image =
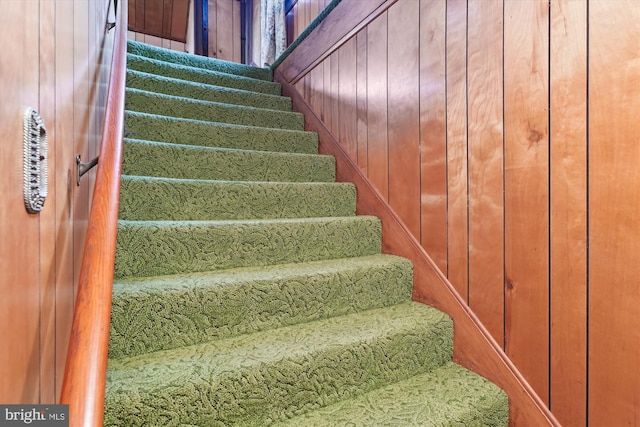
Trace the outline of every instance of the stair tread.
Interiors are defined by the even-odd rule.
[[[302,114],[296,112],[267,109],[201,100],[131,88],[126,88],[125,108],[129,111],[146,112],[144,113],[192,119],[211,122],[268,128],[285,129],[304,131],[304,119]]]
[[[268,128],[181,118],[131,111],[125,111],[125,125],[124,136],[129,139],[135,139],[189,145],[198,145],[222,148],[233,148],[249,150],[291,152],[294,153],[317,154],[317,134],[300,130]]]
[[[193,271],[207,271],[255,265],[267,265],[362,256],[380,253],[381,243],[381,227],[379,218],[368,216],[347,217],[209,221],[135,221],[119,220],[116,250],[115,277],[144,277]]]
[[[132,69],[168,77],[187,79],[196,82],[236,88],[256,92],[266,93],[274,95],[281,95],[281,87],[279,83],[230,74],[222,72],[168,62],[143,56],[127,53],[127,66]]]
[[[326,427],[343,426],[364,427],[385,425],[434,427],[451,426],[469,426],[506,427],[508,423],[508,399],[505,393],[494,384],[454,363],[449,363],[430,372],[410,378],[334,404],[274,425],[281,427],[306,425],[304,426]]]
[[[410,299],[412,286],[412,266],[409,260],[391,255],[378,254],[369,256],[260,267],[240,268],[215,272],[192,273],[184,275],[122,280],[114,283],[110,353],[110,357],[121,357],[198,343],[229,336],[330,317],[401,303]]]
[[[235,62],[227,61],[215,58],[210,58],[177,51],[129,40],[127,43],[127,51],[131,53],[139,54],[143,56],[153,57],[161,60],[212,70],[223,71],[230,74],[237,75],[242,75],[251,78],[270,81],[272,78],[272,73],[270,69],[256,67]]]
[[[250,106],[267,109],[286,111],[291,111],[291,99],[287,97],[227,87],[196,82],[133,70],[127,70],[127,87],[172,95],[223,103]]]
[[[120,218],[134,220],[192,220],[268,218],[317,217],[344,216],[355,215],[356,194],[354,185],[350,183],[322,182],[279,182],[198,180],[136,176],[123,176],[121,180],[120,197]]]
[[[158,177],[213,180],[217,179],[292,182],[335,182],[335,159],[330,156],[314,154],[271,151],[260,151],[218,147],[197,146],[150,141],[135,140],[125,139],[122,173],[132,175],[144,175]]]
[[[408,302],[403,304],[243,335],[198,345],[157,352],[109,362],[106,400],[118,417],[130,407],[137,409],[160,404],[162,412],[178,411],[182,422],[203,423],[204,419],[232,420],[247,419],[257,421],[283,419],[355,394],[368,391],[387,383],[405,379],[420,372],[426,372],[448,362],[452,357],[453,327],[450,318],[437,310],[418,303]]]

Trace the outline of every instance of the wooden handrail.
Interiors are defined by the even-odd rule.
[[[72,427],[102,426],[107,363],[118,212],[122,150],[126,69],[127,1],[119,1],[118,5],[116,29],[100,152],[100,162],[97,169],[93,197],[80,273],[76,303],[70,338],[60,402],[69,405],[69,420]]]

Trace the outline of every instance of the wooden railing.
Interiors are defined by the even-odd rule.
[[[127,1],[119,1],[118,6],[114,46],[104,124],[100,152],[100,160],[97,171],[84,251],[79,280],[77,296],[60,402],[69,405],[70,427],[102,426],[109,336],[118,211],[122,149],[126,68]]]

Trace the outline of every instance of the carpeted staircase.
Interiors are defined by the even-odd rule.
[[[506,426],[508,422],[508,398],[498,387],[452,362],[453,325],[448,315],[411,301],[412,264],[403,258],[381,254],[381,226],[377,217],[355,216],[356,190],[350,183],[335,183],[335,159],[317,154],[317,135],[303,131],[303,116],[291,112],[291,100],[279,96],[280,86],[270,81],[270,71],[183,54],[129,42],[125,137],[106,400],[105,426],[208,426],[242,425],[335,426],[339,425]]]

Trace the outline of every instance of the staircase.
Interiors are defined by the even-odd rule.
[[[204,426],[245,425],[334,426],[338,425],[503,426],[508,425],[508,398],[497,386],[453,363],[453,325],[449,317],[435,309],[411,301],[412,263],[396,256],[381,254],[381,225],[376,217],[355,216],[356,193],[353,184],[335,182],[335,159],[317,154],[317,135],[303,131],[303,116],[291,112],[291,100],[279,96],[280,89],[267,70],[182,54],[129,41],[124,153],[105,411],[105,426]]]

